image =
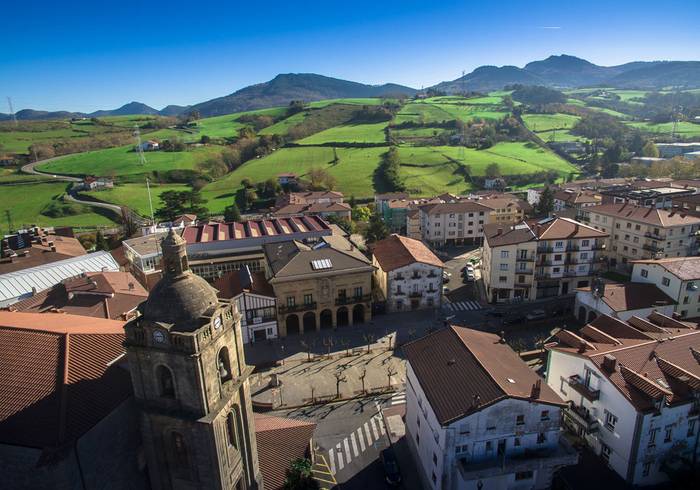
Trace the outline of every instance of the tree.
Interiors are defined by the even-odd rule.
[[[649,157],[658,158],[660,154],[658,149],[655,144],[651,141],[649,141],[643,146],[642,151],[642,155],[645,157]]]
[[[360,222],[366,222],[372,217],[372,212],[370,208],[366,206],[360,206],[352,208],[352,220]]]
[[[207,135],[202,135],[200,139],[200,143],[203,144],[208,144],[211,142],[211,138]]]
[[[291,461],[290,466],[286,471],[286,477],[284,485],[284,490],[315,490],[319,489],[319,485],[318,481],[314,479],[312,470],[313,466],[310,460],[305,458],[299,458]]]
[[[375,213],[370,216],[369,224],[365,232],[365,239],[367,243],[373,243],[380,240],[386,238],[389,234],[387,227],[377,213]]]
[[[543,216],[548,216],[552,212],[554,205],[554,195],[552,191],[549,186],[545,186],[540,196],[539,202],[537,203],[536,210],[538,215]]]
[[[196,190],[186,191],[176,191],[172,190],[161,193],[160,198],[162,205],[155,213],[157,218],[164,221],[172,221],[179,215],[188,213],[200,216],[207,214],[207,209],[203,205],[207,202],[201,195],[200,191]]]
[[[500,177],[501,173],[500,168],[498,164],[494,162],[488,165],[485,170],[485,176],[488,178],[493,178]]]
[[[237,222],[241,220],[240,210],[235,202],[228,206],[224,210],[224,220],[227,222]]]
[[[97,231],[95,241],[95,246],[96,250],[98,250],[109,251],[110,249],[109,244],[102,231]]]
[[[238,134],[239,138],[244,139],[251,139],[255,138],[255,132],[252,127],[247,126],[243,126],[245,127],[240,128],[238,132]]]

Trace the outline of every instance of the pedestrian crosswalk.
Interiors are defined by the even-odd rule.
[[[392,396],[388,403],[390,407],[391,406],[403,404],[407,403],[406,402],[406,393],[407,392],[403,391],[397,393]]]
[[[465,301],[455,302],[446,303],[445,306],[448,310],[453,311],[460,311],[479,310],[483,307],[476,301],[470,300]]]
[[[386,434],[386,429],[381,414],[378,413],[358,428],[328,451],[328,462],[331,472],[335,474],[349,464],[354,459],[358,458],[365,451],[373,446],[374,442],[378,440]]]

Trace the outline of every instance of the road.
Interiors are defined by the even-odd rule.
[[[47,176],[51,177],[58,181],[75,182],[81,182],[83,179],[68,176],[53,174],[36,170],[35,166],[59,159],[65,156],[60,156],[47,159],[36,161],[25,165],[21,167],[21,171],[28,174]]]
[[[379,408],[404,403],[404,395],[396,395],[392,398],[388,396],[379,396],[333,404],[289,410],[270,412],[270,415],[313,421],[317,424],[314,434],[314,442],[317,448],[316,454],[326,460],[336,479],[343,489],[353,489],[362,490],[386,487],[383,468],[379,458],[380,452],[390,444]]]

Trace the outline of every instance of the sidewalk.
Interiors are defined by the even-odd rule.
[[[376,349],[368,353],[365,348],[360,348],[355,354],[342,352],[329,358],[322,356],[317,360],[306,361],[307,357],[300,359],[287,360],[284,364],[254,376],[251,385],[252,398],[255,405],[274,409],[312,405],[334,401],[339,401],[374,394],[378,394],[402,389],[405,376],[405,363],[394,355],[393,351],[382,348]]]
[[[421,337],[433,330],[443,326],[444,314],[440,309],[434,309],[387,314],[377,316],[370,322],[364,324],[325,330],[268,341],[244,345],[246,362],[259,367],[270,366],[284,359],[288,361],[305,359],[309,351],[313,354],[343,353],[348,349],[366,347],[368,343],[375,349],[382,348],[386,349],[389,345],[396,346]]]

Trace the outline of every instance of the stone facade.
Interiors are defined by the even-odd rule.
[[[261,483],[258,461],[249,383],[252,367],[245,364],[239,314],[234,304],[217,300],[212,288],[188,269],[184,240],[172,233],[163,242],[164,278],[142,307],[143,315],[127,323],[125,345],[136,401],[141,413],[141,429],[152,489],[246,489],[259,487]],[[166,314],[161,308],[174,309]],[[158,314],[167,321],[157,321]]]
[[[372,272],[370,267],[366,271],[358,272],[317,273],[306,279],[298,279],[287,281],[279,279],[271,280],[278,302],[278,328],[280,337],[328,328],[343,327],[371,320],[371,310]]]

